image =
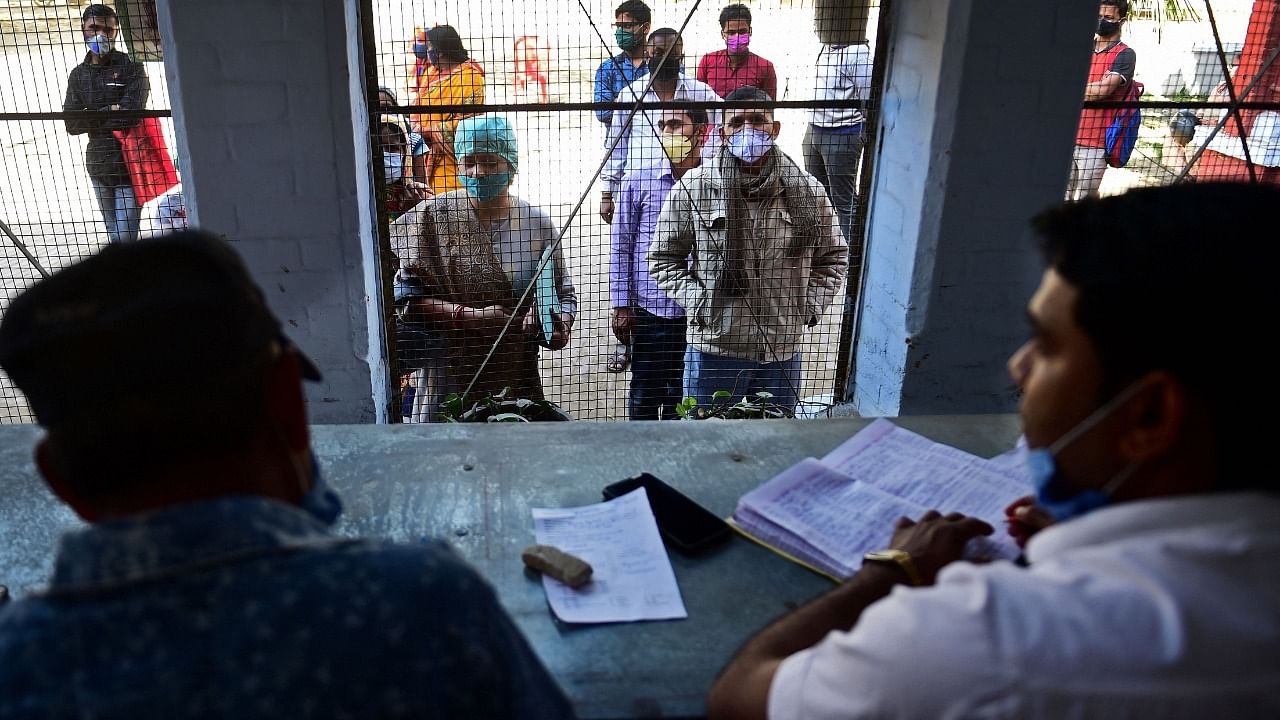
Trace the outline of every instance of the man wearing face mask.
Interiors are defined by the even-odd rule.
[[[649,272],[648,253],[661,209],[674,184],[702,162],[700,151],[708,126],[707,111],[700,109],[662,111],[659,121],[660,141],[669,161],[668,167],[648,168],[628,175],[621,184],[618,215],[612,225],[610,267],[610,292],[613,311],[612,327],[618,341],[634,348],[628,398],[628,415],[631,420],[654,420],[674,417],[674,408],[683,398],[682,380],[684,363],[686,324],[683,308],[660,291]]]
[[[805,327],[814,327],[837,293],[847,270],[847,245],[834,219],[832,208],[820,184],[774,144],[781,127],[766,106],[773,98],[750,85],[732,92],[725,100],[761,102],[760,108],[731,108],[720,130],[721,148],[715,157],[677,182],[663,208],[649,256],[650,270],[659,287],[686,310],[688,322],[683,392],[705,406],[717,391],[726,390],[736,399],[762,391],[772,393],[777,403],[794,409],[802,382],[799,348]]]
[[[724,97],[737,88],[749,85],[760,89],[772,97],[777,97],[777,82],[775,68],[771,62],[749,50],[752,34],[752,16],[749,8],[741,4],[732,4],[725,7],[719,15],[721,34],[727,48],[706,54],[698,63],[696,78],[708,84],[719,96]]]
[[[625,87],[618,97],[623,102],[653,102],[679,100],[709,102],[719,102],[720,98],[711,87],[683,73],[683,42],[674,28],[660,28],[650,35],[645,51],[650,74],[654,76],[650,87],[650,77],[641,77]],[[601,196],[600,215],[607,222],[612,222],[614,210],[614,196],[627,172],[665,165],[667,159],[660,143],[658,129],[659,111],[645,110],[637,113],[628,123],[629,112],[615,112],[611,121],[607,144],[620,137],[601,175],[605,185]],[[712,124],[719,124],[720,110],[707,110]],[[718,148],[718,142],[713,141],[704,146],[704,156]]]
[[[762,631],[742,649],[711,691],[708,715],[714,718],[944,718],[1274,718],[1280,710],[1280,575],[1280,488],[1263,455],[1274,434],[1269,423],[1248,420],[1277,401],[1274,383],[1234,384],[1240,357],[1218,342],[1189,342],[1188,328],[1212,328],[1213,338],[1252,338],[1270,317],[1275,249],[1269,242],[1247,252],[1222,238],[1254,238],[1272,226],[1280,188],[1239,184],[1204,184],[1141,189],[1103,200],[1089,199],[1047,211],[1033,221],[1049,266],[1027,308],[1032,338],[1009,360],[1009,371],[1023,393],[1020,406],[1038,507],[1058,520],[1026,542],[1027,568],[1003,561],[984,565],[958,561],[967,541],[994,528],[956,513],[898,520],[889,551],[874,552],[855,577]]]
[[[623,52],[601,63],[596,74],[594,100],[598,103],[611,103],[618,99],[623,89],[648,75],[648,67],[645,54],[645,40],[650,29],[651,9],[641,0],[627,0],[616,8],[614,28],[616,42]],[[621,342],[616,344],[606,366],[608,372],[620,373],[626,371],[631,362],[631,346]],[[605,192],[601,198],[600,215],[607,224],[612,222],[614,203],[612,192]],[[595,112],[597,118],[606,126],[606,147],[609,139],[608,132],[615,111],[608,109],[600,109]]]
[[[645,55],[645,41],[650,29],[651,9],[643,0],[627,0],[615,8],[615,22],[613,26],[615,41],[622,52],[602,62],[596,73],[594,87],[594,102],[599,103],[612,103],[618,98],[621,90],[631,83],[647,75],[648,71]],[[614,110],[600,109],[595,111],[596,118],[608,128],[614,115]]]
[[[143,66],[115,48],[119,27],[117,13],[107,5],[93,4],[82,12],[82,36],[88,51],[83,61],[70,72],[63,108],[66,112],[102,112],[102,118],[69,118],[65,120],[66,131],[71,135],[88,134],[89,140],[85,152],[85,162],[109,241],[115,243],[136,240],[139,232],[141,211],[122,152],[121,145],[114,132],[134,128],[141,119],[116,117],[115,112],[145,110],[149,92],[149,83]]]
[[[1100,7],[1094,42],[1094,48],[1084,97],[1084,101],[1105,100],[1114,101],[1123,100],[1129,85],[1133,81],[1136,65],[1136,52],[1119,40],[1122,28],[1127,16],[1128,0],[1102,0]],[[1083,109],[1079,123],[1066,199],[1073,200],[1097,196],[1106,168],[1106,131],[1112,109]]]
[[[189,232],[112,247],[35,285],[14,300],[0,323],[0,366],[23,392],[44,432],[34,462],[50,489],[88,523],[63,536],[49,588],[0,610],[0,717],[72,718],[277,717],[295,712],[310,717],[571,717],[570,706],[499,604],[491,588],[446,545],[437,541],[402,545],[330,534],[342,504],[323,481],[311,448],[301,380],[321,381],[315,366],[290,342],[230,244],[208,234]]]

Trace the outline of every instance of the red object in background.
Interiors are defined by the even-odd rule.
[[[522,36],[514,41],[514,62],[513,83],[515,91],[527,94],[530,82],[537,85],[539,102],[548,103],[547,79],[544,68],[549,65],[550,49],[548,43],[537,36]]]
[[[1253,81],[1269,55],[1280,43],[1280,0],[1255,0],[1238,69],[1233,79],[1234,90],[1238,95]],[[1249,167],[1244,160],[1207,149],[1194,169],[1194,175],[1199,180],[1250,181]],[[1280,102],[1280,60],[1269,67],[1262,78],[1244,100],[1252,102]],[[1280,183],[1280,168],[1254,164],[1254,171],[1259,182]],[[1241,110],[1246,137],[1252,131],[1261,110]],[[1235,137],[1241,136],[1233,118],[1224,125],[1221,133]]]
[[[113,132],[121,144],[123,160],[129,171],[137,203],[140,207],[178,184],[178,176],[165,142],[159,118],[144,118],[135,126],[127,130],[118,130]]]

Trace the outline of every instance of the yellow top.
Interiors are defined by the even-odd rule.
[[[444,112],[413,115],[411,121],[422,128],[423,136],[430,144],[428,175],[430,188],[437,194],[460,188],[457,162],[453,152],[454,133],[459,121],[476,113]],[[484,104],[484,70],[474,60],[468,60],[441,73],[433,65],[427,69],[412,100],[417,105]]]

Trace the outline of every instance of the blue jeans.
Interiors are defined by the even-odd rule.
[[[130,185],[107,185],[91,178],[92,184],[109,239],[111,243],[129,242],[138,239],[141,215],[141,208],[136,201],[134,190]]]
[[[826,189],[847,242],[852,245],[853,220],[858,202],[857,190],[859,166],[866,137],[864,132],[838,132],[809,125],[803,138],[802,149],[806,171],[815,177]]]
[[[684,387],[686,396],[695,397],[700,405],[710,405],[715,392],[722,390],[731,391],[733,402],[761,391],[773,393],[771,402],[794,409],[798,401],[802,367],[799,352],[786,361],[766,363],[710,354],[690,347],[685,352]]]
[[[657,420],[661,406],[663,419],[676,418],[674,407],[683,399],[682,386],[684,366],[686,321],[684,317],[669,319],[658,316],[637,307],[634,311],[635,319],[628,407],[630,420]]]

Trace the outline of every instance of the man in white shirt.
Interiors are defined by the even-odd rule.
[[[627,122],[631,112],[619,110],[613,113],[606,146],[617,137],[621,138],[611,154],[602,175],[604,183],[600,205],[600,216],[611,224],[614,212],[614,195],[619,189],[623,177],[627,172],[662,166],[669,162],[660,142],[658,127],[661,120],[661,109],[639,111]],[[650,35],[646,49],[652,84],[647,93],[650,77],[641,77],[625,87],[616,99],[620,102],[700,101],[705,102],[720,102],[721,98],[706,84],[685,75],[681,69],[684,57],[682,40],[677,31],[671,28],[660,28]],[[718,138],[712,133],[703,149],[703,158],[713,157],[719,149]],[[722,120],[720,110],[708,109],[710,127],[719,127]]]
[[[841,13],[860,12],[851,6],[840,8],[820,4],[815,11],[815,32],[823,43],[815,64],[816,71],[814,93],[816,101],[841,101],[841,107],[817,107],[811,110],[810,123],[804,136],[802,148],[805,167],[826,189],[840,222],[846,241],[853,245],[852,224],[858,200],[857,191],[858,177],[863,149],[866,141],[865,106],[869,98],[872,72],[872,56],[865,32],[865,22],[852,22]]]
[[[1028,307],[1032,338],[1009,360],[1009,372],[1022,390],[1021,408],[1036,496],[1011,505],[1010,530],[1025,539],[1028,568],[1005,562],[979,565],[958,561],[965,542],[994,528],[956,513],[898,520],[890,550],[870,554],[861,571],[844,584],[769,626],[745,645],[711,690],[708,715],[715,718],[1273,718],[1280,715],[1280,486],[1263,453],[1274,433],[1249,410],[1276,406],[1273,382],[1233,383],[1242,362],[1236,349],[1205,338],[1251,339],[1270,317],[1274,243],[1254,244],[1247,251],[1223,238],[1253,238],[1272,225],[1280,188],[1239,184],[1205,184],[1141,189],[1117,197],[1085,200],[1043,213],[1034,221],[1049,267]],[[1057,519],[1046,527],[1027,522],[1032,507]]]

